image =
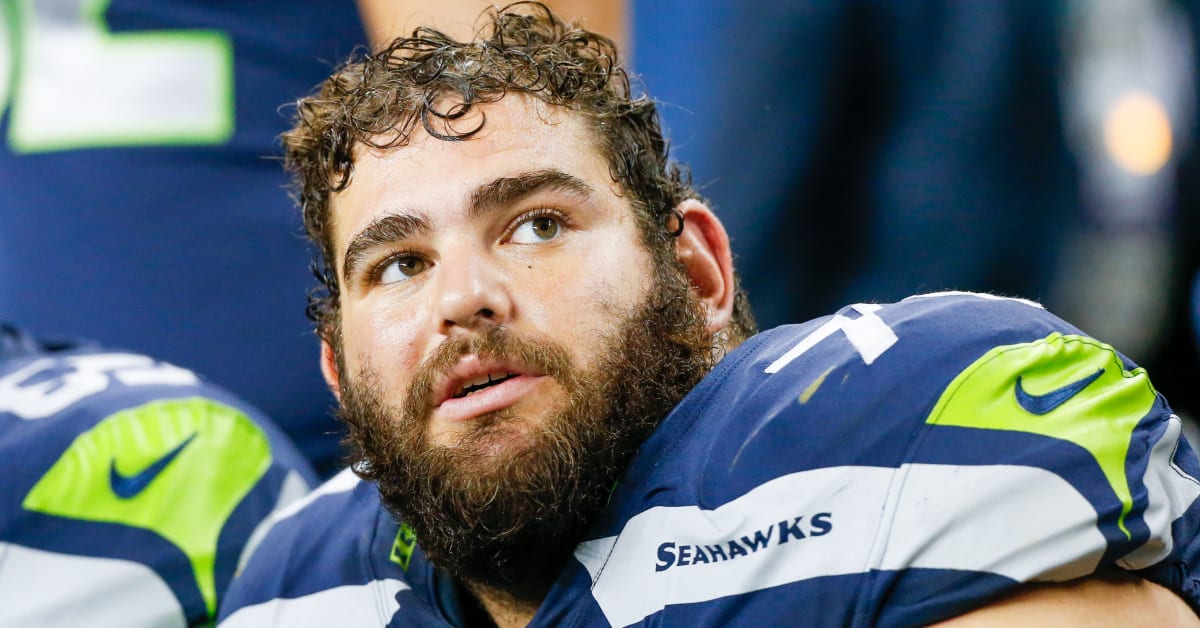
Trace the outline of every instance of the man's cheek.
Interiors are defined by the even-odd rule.
[[[348,357],[361,356],[375,364],[392,368],[402,365],[414,364],[419,361],[419,344],[417,334],[418,327],[412,317],[399,317],[386,314],[369,313],[346,317],[343,328],[343,337]]]

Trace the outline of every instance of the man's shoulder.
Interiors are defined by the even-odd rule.
[[[939,293],[912,297],[893,304],[853,304],[828,317],[764,332],[730,355],[686,400],[647,444],[659,460],[669,460],[697,480],[696,489],[707,501],[722,502],[780,475],[830,467],[900,467],[907,464],[1030,464],[1029,450],[1079,449],[1113,459],[1105,465],[1124,464],[1129,438],[1162,428],[1146,417],[1165,419],[1171,414],[1143,370],[1111,346],[1089,336],[1033,302],[973,293]],[[1090,492],[1108,490],[1082,481],[1079,486]],[[1103,432],[1093,428],[1102,424],[1123,426]]]
[[[873,378],[938,376],[996,346],[1040,338],[1052,333],[1083,334],[1077,329],[1030,300],[967,292],[943,292],[917,295],[891,304],[858,303],[845,306],[833,314],[799,324],[785,325],[760,333],[728,356],[719,370],[718,385],[747,386],[782,372],[856,366],[871,367],[869,373]],[[914,365],[927,367],[915,374],[910,367]],[[926,362],[916,359],[923,356],[932,358]],[[879,359],[889,353],[887,362]]]
[[[814,610],[814,625],[865,623],[923,624],[963,612],[1021,582],[1064,581],[1110,565],[1133,570],[1157,569],[1155,580],[1181,592],[1189,586],[1171,573],[1170,565],[1195,565],[1200,545],[1192,528],[1173,526],[1197,501],[1196,460],[1180,433],[1180,423],[1150,385],[1146,373],[1117,352],[1028,301],[956,293],[914,297],[892,305],[854,304],[825,319],[764,332],[733,353],[664,422],[634,459],[595,538],[575,553],[587,570],[594,600],[612,622],[623,623],[651,616],[687,624],[706,614],[754,608],[765,617],[783,617],[798,604]]]
[[[370,556],[378,548],[390,544],[393,539],[387,535],[391,521],[381,503],[374,485],[360,480],[351,469],[345,469],[300,499],[273,514],[253,541],[240,568],[236,586],[269,589],[272,597],[294,597],[346,584],[361,584],[373,578]],[[343,565],[342,569],[328,569],[331,564]]]
[[[647,445],[681,452],[678,464],[700,463],[711,469],[717,461],[729,469],[740,464],[783,462],[753,455],[756,443],[778,438],[821,443],[804,458],[816,464],[875,464],[871,455],[899,456],[892,448],[867,446],[878,443],[871,434],[889,433],[893,446],[902,448],[926,426],[929,413],[957,379],[989,356],[1039,343],[1057,346],[1067,339],[1101,345],[1034,302],[984,294],[955,292],[920,295],[892,304],[852,304],[830,316],[762,332],[734,351],[681,403]],[[1001,359],[989,375],[1000,393],[1007,382],[1029,364]],[[1071,356],[1039,354],[1045,368],[1070,368]],[[1124,360],[1109,347],[1107,353]]]
[[[221,616],[221,626],[300,625],[384,625],[398,608],[397,594],[412,589],[407,573],[415,542],[383,507],[374,484],[362,481],[347,468],[305,497],[275,515],[268,524],[269,530],[255,548],[230,588]]]

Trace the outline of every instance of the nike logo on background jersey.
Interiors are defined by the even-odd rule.
[[[115,457],[111,462],[109,479],[111,488],[116,495],[123,499],[132,499],[145,490],[162,471],[168,466],[198,434],[194,433],[173,449],[136,474],[129,476],[124,475],[117,470]]]
[[[1044,415],[1051,412],[1075,396],[1097,379],[1105,372],[1104,368],[1100,368],[1094,373],[1084,378],[1068,384],[1044,394],[1034,395],[1027,392],[1023,389],[1021,376],[1017,376],[1015,391],[1016,400],[1019,406],[1028,412],[1037,415]]]

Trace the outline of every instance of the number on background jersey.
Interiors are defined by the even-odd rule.
[[[200,30],[152,31],[112,34],[104,17],[111,0],[6,0],[0,34],[0,112],[8,107],[9,123],[8,145],[14,153],[31,153],[109,146],[220,144],[228,140],[233,131],[233,55],[231,39],[221,32]]]
[[[190,371],[165,363],[157,363],[148,357],[131,354],[96,354],[59,360],[48,358],[40,359],[0,379],[0,413],[9,412],[22,419],[33,420],[45,418],[63,410],[88,397],[107,389],[113,380],[128,386],[157,385],[194,385],[200,382]],[[59,371],[51,376],[47,373],[51,371]]]

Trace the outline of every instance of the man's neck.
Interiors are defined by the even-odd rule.
[[[517,599],[507,592],[484,586],[468,583],[465,587],[467,593],[475,598],[479,604],[498,628],[520,628],[529,624],[538,610],[540,603]]]

